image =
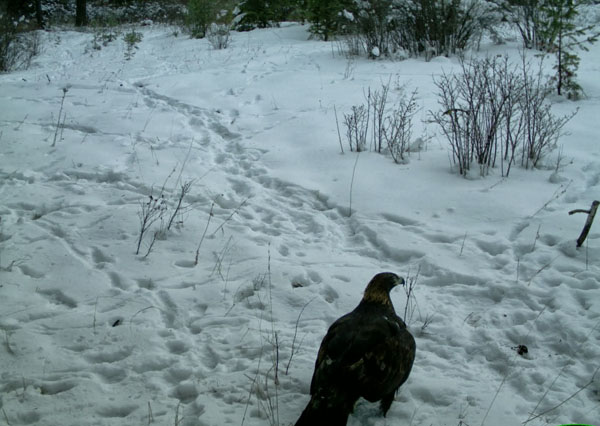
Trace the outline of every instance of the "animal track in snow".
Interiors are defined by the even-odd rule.
[[[92,369],[92,371],[99,376],[100,376],[103,382],[109,384],[119,383],[127,378],[127,371],[123,368],[111,365],[107,363],[96,364]]]
[[[47,380],[40,384],[40,392],[44,395],[55,395],[60,393],[69,391],[77,386],[77,383],[73,380],[65,380],[49,381]]]
[[[18,266],[18,267],[24,275],[28,276],[35,279],[40,279],[45,277],[45,274],[25,264],[22,264]]]
[[[135,411],[138,407],[138,405],[130,404],[125,404],[121,405],[109,405],[98,407],[95,412],[102,417],[107,418],[122,418],[127,417]]]
[[[38,293],[46,297],[48,301],[54,304],[68,307],[73,309],[77,307],[77,302],[72,298],[63,293],[61,289],[38,289]]]
[[[95,246],[92,250],[92,259],[98,268],[102,268],[104,263],[112,263],[114,262],[114,258],[110,255],[107,254],[102,250],[96,247]]]
[[[85,359],[89,362],[97,364],[104,363],[111,363],[120,361],[125,359],[129,357],[132,353],[134,347],[128,346],[122,346],[124,347],[113,349],[108,349],[101,351],[90,351],[84,355]]]
[[[168,349],[171,354],[180,355],[188,351],[189,349],[189,345],[185,342],[181,340],[172,340],[165,343]]]

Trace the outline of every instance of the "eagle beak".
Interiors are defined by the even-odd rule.
[[[396,286],[403,285],[405,285],[405,281],[404,278],[400,277],[399,276],[396,282]]]

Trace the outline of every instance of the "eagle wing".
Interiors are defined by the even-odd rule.
[[[384,396],[394,392],[408,377],[415,356],[415,343],[404,323],[393,311],[381,310],[374,312],[363,312],[356,310],[339,319],[331,326],[322,342],[315,365],[315,370],[311,384],[311,394],[321,393],[323,388],[333,389],[350,394],[354,397],[361,396],[370,401],[378,401]]]

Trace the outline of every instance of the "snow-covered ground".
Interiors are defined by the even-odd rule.
[[[328,325],[358,304],[367,281],[378,271],[394,271],[415,285],[406,320],[417,341],[417,358],[410,378],[401,389],[386,419],[379,416],[376,405],[360,402],[348,425],[516,425],[543,414],[526,424],[600,423],[600,234],[596,223],[583,248],[574,248],[586,216],[566,214],[574,208],[587,209],[600,195],[600,148],[598,137],[600,106],[600,45],[583,54],[579,76],[588,98],[576,103],[556,100],[556,114],[580,111],[566,126],[560,171],[513,169],[507,180],[494,170],[486,179],[462,179],[450,169],[448,146],[434,125],[421,123],[437,105],[432,76],[458,69],[456,58],[396,61],[346,60],[336,43],[307,41],[307,27],[291,23],[279,28],[234,34],[230,48],[215,52],[205,40],[191,40],[164,26],[138,28],[144,38],[130,61],[122,37],[95,51],[90,33],[55,31],[42,33],[43,51],[29,71],[0,75],[0,425],[292,425],[306,404],[316,351]],[[390,80],[420,92],[415,136],[427,135],[428,143],[403,166],[378,153],[340,153],[333,106],[340,116],[364,100],[364,91]],[[153,224],[135,255],[140,228],[138,214],[151,195],[166,206],[165,220],[174,210],[182,183],[192,182],[182,213],[145,256],[159,221]],[[501,46],[483,45],[478,55],[505,53],[517,56],[517,42]],[[406,293],[396,289],[391,295],[400,316],[405,317]],[[519,356],[516,346],[527,345],[528,353]],[[556,163],[557,151],[548,156],[548,164]]]

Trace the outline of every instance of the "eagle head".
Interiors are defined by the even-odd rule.
[[[389,272],[385,272],[377,274],[373,277],[367,286],[363,297],[363,301],[379,303],[387,305],[392,305],[389,295],[390,290],[398,285],[404,285],[405,283],[404,279],[393,273]]]

